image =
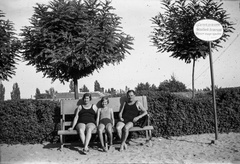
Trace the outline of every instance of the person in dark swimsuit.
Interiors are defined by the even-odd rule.
[[[97,121],[99,137],[101,143],[102,149],[105,153],[109,149],[109,150],[112,149],[113,138],[112,133],[112,129],[115,123],[113,122],[115,122],[112,108],[110,108],[107,106],[109,103],[109,99],[107,97],[103,97],[101,100],[102,108],[99,108],[97,114]],[[103,130],[105,129],[108,135],[109,139],[109,148],[106,147],[104,146],[103,137]]]
[[[135,91],[133,90],[129,90],[127,93],[127,95],[128,101],[124,103],[123,107],[122,108],[119,113],[119,117],[120,121],[118,122],[116,126],[117,132],[118,135],[121,140],[120,152],[121,151],[125,148],[126,150],[127,148],[126,141],[129,134],[129,129],[132,128],[137,121],[146,115],[147,115],[147,111],[140,102],[135,100]]]
[[[76,130],[78,131],[79,135],[80,138],[84,146],[83,151],[84,154],[87,154],[88,150],[89,152],[88,145],[89,143],[92,135],[92,131],[96,128],[96,117],[97,109],[96,105],[94,105],[90,103],[91,99],[91,94],[87,93],[85,93],[82,98],[82,99],[84,103],[83,105],[79,105],[76,111],[72,126],[72,127],[69,128],[69,130],[73,130],[75,127],[76,124]]]

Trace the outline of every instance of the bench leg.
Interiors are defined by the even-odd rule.
[[[61,146],[60,144],[60,149],[62,152],[63,146],[63,135],[60,135],[60,142]]]
[[[149,132],[149,136],[148,140],[150,148],[152,145],[152,135],[151,130],[147,131]]]

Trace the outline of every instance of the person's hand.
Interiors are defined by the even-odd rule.
[[[125,120],[121,117],[120,116],[120,121],[124,121]]]
[[[74,129],[74,128],[71,127],[67,129],[70,131]]]
[[[139,119],[139,117],[135,117],[133,120],[134,123],[138,121]]]

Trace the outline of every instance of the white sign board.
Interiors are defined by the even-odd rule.
[[[213,41],[218,39],[222,36],[223,32],[223,28],[221,24],[217,21],[209,19],[203,19],[205,20],[201,20],[195,23],[194,28],[194,33],[196,37],[202,40],[207,41]]]

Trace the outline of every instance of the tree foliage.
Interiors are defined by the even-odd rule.
[[[160,83],[159,87],[158,88],[159,91],[174,92],[183,92],[187,91],[187,89],[185,85],[186,84],[184,84],[181,82],[177,80],[175,80],[177,79],[173,76],[172,75],[170,80],[166,80]]]
[[[10,77],[11,79],[14,74],[15,76],[15,71],[16,67],[15,66],[17,62],[19,59],[19,55],[17,54],[20,47],[20,42],[15,35],[13,23],[11,21],[2,19],[2,18],[6,16],[4,14],[0,9],[0,80],[8,80]]]
[[[44,76],[50,78],[54,81],[58,78],[61,82],[73,80],[74,82],[75,93],[77,90],[77,80],[88,75],[101,68],[105,65],[118,63],[124,59],[125,55],[131,48],[133,38],[121,31],[120,22],[120,17],[111,12],[114,8],[110,5],[110,1],[100,2],[97,0],[87,0],[83,1],[79,0],[53,0],[48,5],[38,4],[34,9],[34,13],[30,22],[32,26],[25,27],[21,35],[24,37],[23,42],[23,56],[26,61],[28,61],[28,65],[36,66],[37,72],[43,72]]]
[[[70,89],[69,92],[74,92],[74,84],[73,80],[71,80],[69,86]]]
[[[83,85],[83,86],[84,87],[80,88],[80,92],[89,92],[89,89],[85,86],[87,85]]]
[[[0,101],[4,101],[5,95],[5,88],[1,82],[0,80]]]
[[[101,91],[100,83],[96,80],[94,83],[94,91]]]
[[[164,0],[162,4],[165,12],[161,13],[151,19],[155,26],[152,34],[151,39],[153,43],[157,48],[159,52],[171,52],[170,57],[179,58],[177,59],[183,60],[187,63],[191,63],[193,60],[193,71],[192,78],[193,86],[192,90],[194,91],[194,73],[195,61],[200,58],[205,59],[209,52],[209,43],[201,40],[196,37],[193,30],[194,24],[198,21],[204,19],[213,19],[221,23],[223,27],[223,33],[222,37],[217,40],[211,42],[211,47],[217,50],[218,47],[221,47],[220,43],[227,40],[229,33],[232,33],[234,29],[233,24],[229,20],[229,16],[226,11],[222,7],[223,3],[220,3],[213,0],[177,0],[172,2],[171,0]]]
[[[147,81],[144,85],[144,83],[140,83],[136,86],[138,87],[135,87],[136,94],[137,93],[141,93],[143,91],[156,91],[157,89],[157,88],[154,84],[150,85]]]
[[[14,83],[13,85],[13,89],[11,93],[11,99],[14,100],[20,100],[21,99],[20,96],[20,89],[18,85],[18,83]]]

